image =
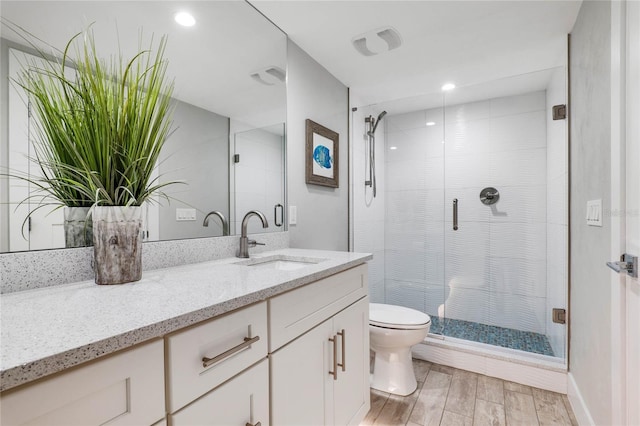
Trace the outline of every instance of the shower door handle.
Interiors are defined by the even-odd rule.
[[[458,200],[459,199],[455,198],[453,200],[453,230],[456,231],[458,230]]]

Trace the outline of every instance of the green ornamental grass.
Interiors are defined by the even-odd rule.
[[[71,37],[58,61],[45,60],[30,64],[22,73],[16,82],[28,92],[36,119],[35,161],[41,170],[41,177],[27,179],[47,198],[52,197],[61,205],[73,207],[140,205],[154,195],[167,196],[162,191],[163,187],[177,182],[160,183],[159,176],[153,176],[163,146],[171,131],[173,107],[171,100],[174,84],[166,79],[167,62],[164,56],[167,39],[163,36],[157,48],[153,50],[153,42],[130,59],[125,61],[121,56],[111,56],[109,60],[102,59],[96,50],[93,33],[90,29]]]

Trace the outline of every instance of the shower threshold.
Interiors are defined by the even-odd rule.
[[[545,335],[538,333],[524,331],[502,327],[461,320],[446,318],[440,318],[436,315],[431,315],[432,322],[430,330],[430,334],[439,335],[491,345],[554,357],[554,354],[548,339]]]

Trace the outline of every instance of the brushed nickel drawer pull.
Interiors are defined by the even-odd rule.
[[[259,336],[252,337],[254,338],[245,337],[243,343],[240,344],[212,358],[202,357],[203,367],[208,367],[248,347],[252,344],[260,340]]]
[[[345,336],[346,334],[345,329],[342,329],[341,332],[336,333],[342,338],[342,344],[341,348],[342,356],[342,363],[338,363],[337,365],[341,367],[342,367],[342,371],[345,372],[346,370],[346,351],[345,342],[346,338]]]
[[[337,376],[338,372],[337,367],[338,367],[337,360],[337,337],[335,334],[333,338],[329,338],[328,340],[333,343],[333,371],[328,372],[330,373],[328,374],[333,376],[334,380],[337,380]]]

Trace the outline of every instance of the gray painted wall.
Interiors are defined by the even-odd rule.
[[[241,235],[241,224],[245,214],[251,210],[258,210],[264,213],[268,219],[268,228],[264,229],[261,222],[256,218],[249,220],[247,230],[251,233],[259,233],[282,232],[285,228],[281,226],[277,226],[273,211],[276,204],[284,205],[284,150],[285,146],[283,136],[268,130],[274,130],[282,132],[282,125],[261,129],[253,129],[246,131],[238,132],[233,135],[233,154],[240,155],[240,162],[232,164],[232,172],[234,179],[234,184],[230,190],[233,194],[235,212],[231,220],[231,228],[235,235]]]
[[[208,228],[202,226],[204,217],[209,211],[220,210],[229,219],[229,172],[228,168],[229,148],[229,118],[217,114],[177,100],[177,105],[173,116],[176,130],[167,140],[160,159],[160,167],[161,181],[183,180],[189,184],[168,186],[166,192],[176,198],[168,205],[164,199],[160,211],[160,239],[164,240],[214,236],[222,236],[222,229],[217,219],[212,219]],[[195,221],[176,221],[176,208],[197,208]]]
[[[338,250],[348,250],[348,88],[339,81],[294,43],[289,40],[288,47],[287,133],[287,162],[288,206],[297,206],[297,224],[289,227],[291,247],[300,248]],[[339,137],[339,188],[331,188],[305,184],[305,119],[310,119],[338,133]]]
[[[611,424],[611,360],[610,329],[611,318],[610,275],[604,263],[609,260],[611,223],[607,214],[603,218],[603,228],[586,226],[586,201],[594,199],[602,199],[603,207],[610,206],[610,140],[611,48],[610,25],[611,7],[609,2],[595,1],[585,1],[582,6],[571,36],[570,68],[571,148],[571,287],[570,319],[571,323],[570,358],[570,371],[594,421],[598,424]]]

